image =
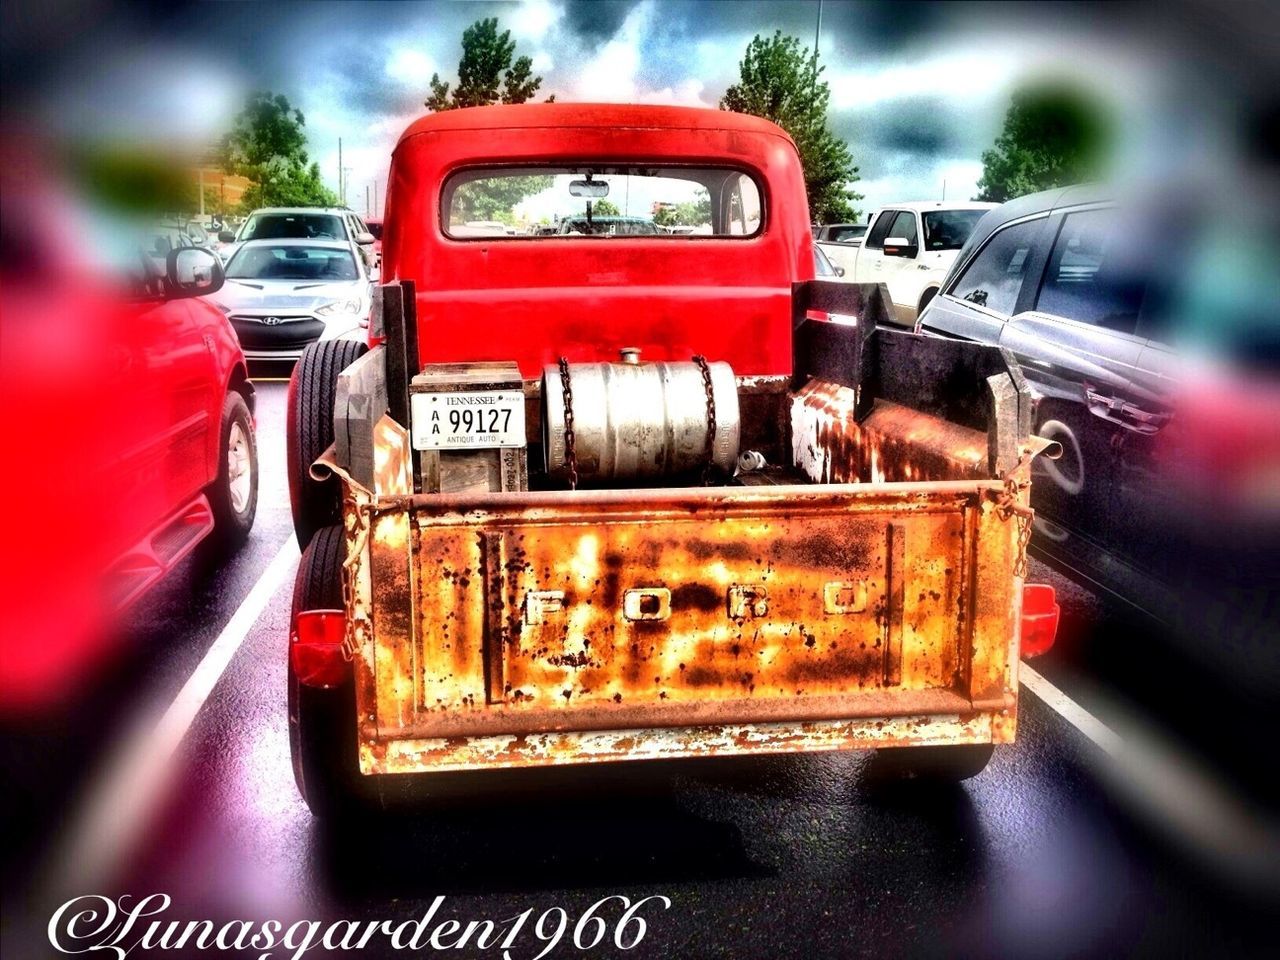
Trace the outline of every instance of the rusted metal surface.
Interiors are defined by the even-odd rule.
[[[859,423],[854,416],[856,393],[852,388],[817,380],[811,381],[793,397],[791,409],[793,463],[814,483],[883,482],[910,482],[988,477],[988,435],[888,401],[876,400],[870,414]]]
[[[818,481],[808,485],[414,496],[407,491],[404,430],[381,424],[378,492],[347,480],[348,618],[356,672],[362,771],[369,773],[586,762],[653,757],[1012,740],[1016,722],[1019,511],[1025,504],[1030,447],[1008,478],[987,478],[987,436],[881,401],[860,426],[851,422],[849,388],[810,383],[790,404],[796,465]]]
[[[841,720],[625,730],[575,731],[362,742],[360,760],[365,773],[383,774],[544,766],[565,763],[592,763],[730,755],[825,751],[916,745],[1000,742],[996,724],[989,714],[976,713],[965,715],[922,715],[885,719]]]

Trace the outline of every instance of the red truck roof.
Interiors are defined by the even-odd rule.
[[[395,149],[389,177],[383,250],[383,279],[416,281],[418,293],[419,343],[422,362],[516,359],[525,377],[537,377],[543,365],[565,355],[572,361],[614,359],[619,346],[640,346],[646,359],[687,359],[696,352],[731,363],[742,376],[791,371],[791,284],[813,278],[813,256],[803,174],[794,144],[780,127],[757,117],[707,109],[607,104],[524,104],[447,111],[423,117],[406,129]],[[441,189],[452,172],[476,166],[581,166],[592,162],[676,166],[702,165],[738,169],[755,178],[761,193],[763,226],[753,237],[611,237],[607,241],[573,236],[452,239],[442,230]]]

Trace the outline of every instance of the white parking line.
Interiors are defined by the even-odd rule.
[[[1206,861],[1226,879],[1253,891],[1280,889],[1280,826],[1272,815],[1235,794],[1197,758],[1118,702],[1097,697],[1108,719],[1107,723],[1090,713],[1023,661],[1019,666],[1020,683],[1102,750],[1106,758],[1097,771],[1105,783],[1158,829],[1189,848],[1191,853]]]
[[[74,887],[81,890],[94,890],[127,855],[159,806],[173,771],[172,761],[190,726],[272,597],[292,573],[299,555],[296,540],[292,534],[248,593],[159,721],[153,727],[143,727],[127,738],[106,767],[106,774],[91,791],[79,817],[73,821],[60,857],[53,862],[57,888]]]
[[[1068,697],[1058,688],[1033,669],[1025,661],[1019,664],[1019,678],[1024,686],[1108,754],[1112,756],[1118,756],[1123,750],[1123,742],[1113,730]]]

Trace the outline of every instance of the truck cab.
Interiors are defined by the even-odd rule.
[[[427,116],[408,128],[392,155],[384,234],[384,272],[367,351],[316,344],[300,362],[290,391],[289,448],[295,527],[303,546],[289,647],[291,744],[298,787],[318,815],[344,809],[352,797],[385,796],[419,773],[434,791],[462,781],[475,790],[494,772],[703,756],[873,748],[914,772],[970,776],[1015,732],[1022,617],[1035,612],[1039,641],[1052,605],[1024,608],[1023,573],[1030,460],[1049,446],[1028,433],[1021,373],[1001,350],[883,329],[890,310],[884,286],[817,281],[800,158],[787,133],[765,120],[727,112],[665,107],[542,104],[464,109]],[[692,234],[594,231],[595,217],[646,218],[667,204],[684,204],[700,222]],[[581,218],[589,232],[542,233],[537,223]],[[485,218],[513,226],[513,233],[478,235],[469,225]]]

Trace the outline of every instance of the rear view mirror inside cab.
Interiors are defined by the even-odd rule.
[[[605,181],[588,180],[572,180],[569,185],[569,192],[574,198],[597,199],[607,197],[609,193],[609,183]]]

